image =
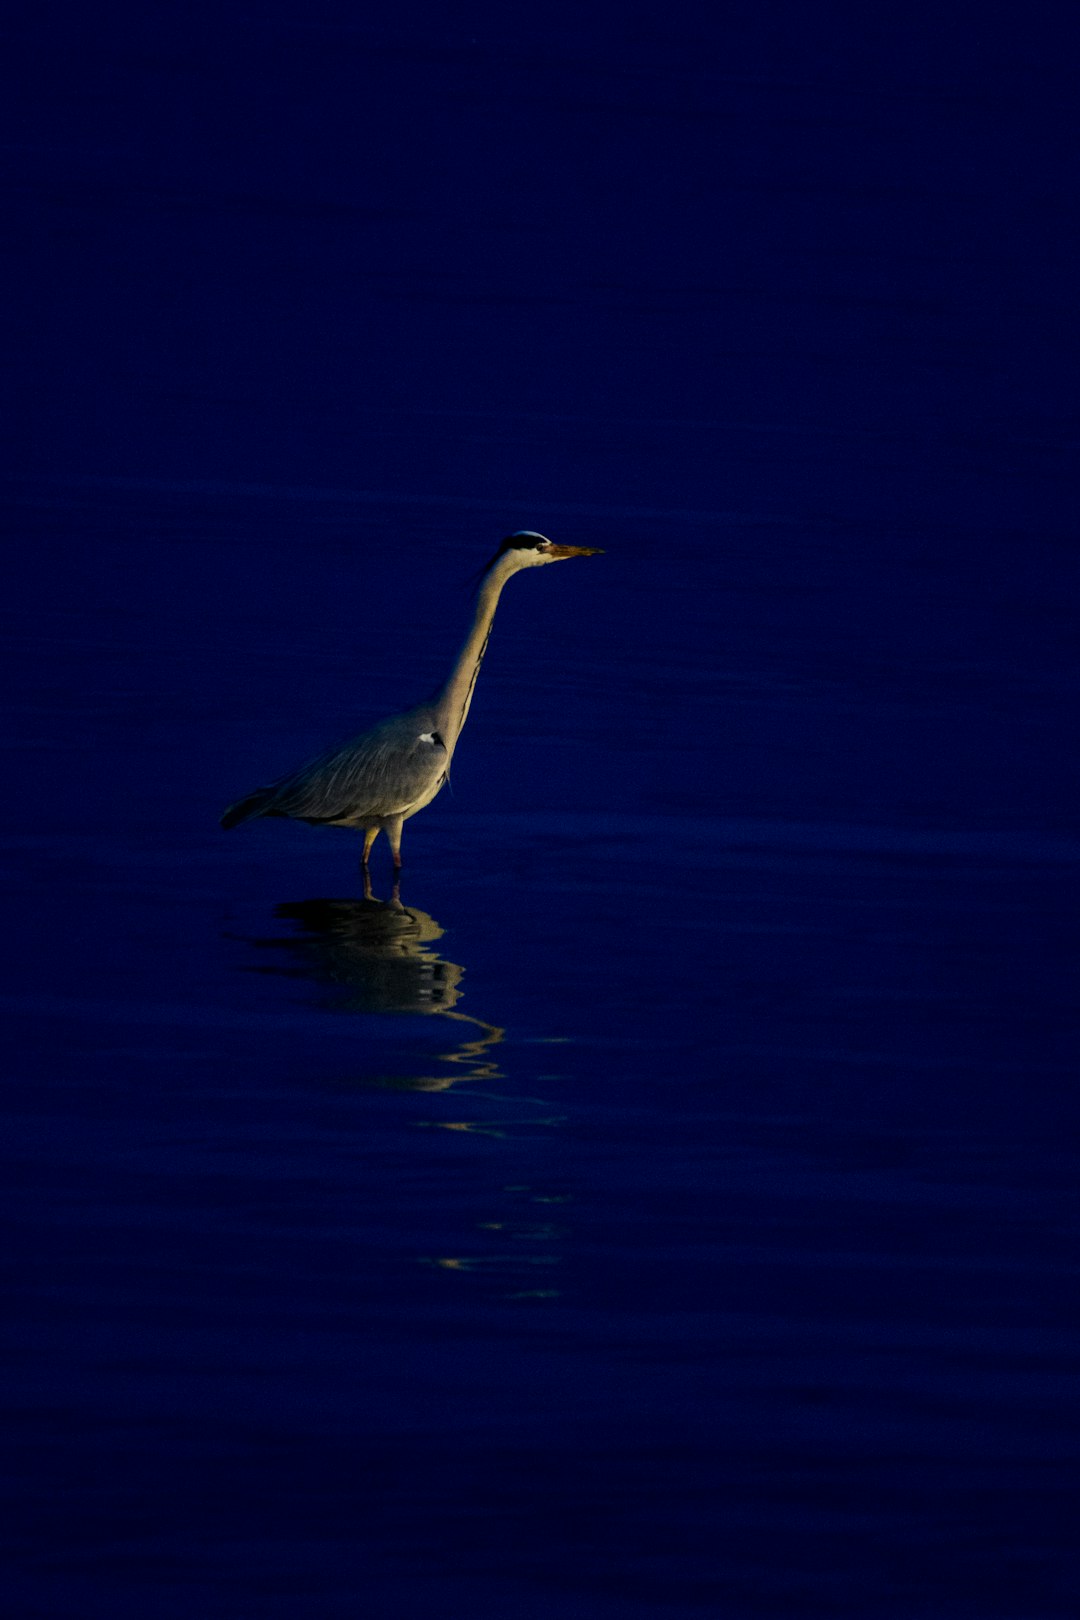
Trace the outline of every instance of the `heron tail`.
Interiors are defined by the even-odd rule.
[[[263,787],[228,807],[221,817],[221,825],[223,829],[228,830],[242,823],[266,814],[275,795],[275,789],[271,787]]]

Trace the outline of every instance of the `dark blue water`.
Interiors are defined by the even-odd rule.
[[[374,16],[325,7],[24,21],[7,111],[14,423],[5,475],[5,1014],[11,1034],[0,1135],[6,1210],[4,1613],[22,1619],[505,1616],[1055,1620],[1076,1615],[1077,1239],[1075,300],[1067,43],[1043,21],[734,6],[722,17]],[[407,826],[399,895],[380,846],[366,895],[353,835],[270,822],[219,832],[226,802],[439,683],[467,623],[470,573],[520,525],[606,554],[510,582],[454,769],[453,789]]]

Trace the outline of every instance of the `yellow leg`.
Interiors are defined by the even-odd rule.
[[[371,850],[380,830],[378,827],[365,829],[362,857],[362,864],[366,867],[368,864]]]
[[[400,850],[403,824],[403,817],[398,817],[388,823],[386,829],[391,849],[393,864],[395,871],[400,871],[402,863]]]

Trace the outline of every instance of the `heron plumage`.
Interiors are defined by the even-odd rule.
[[[531,531],[520,531],[506,539],[483,573],[470,630],[446,682],[434,699],[382,721],[359,736],[322,753],[293,772],[235,802],[222,814],[221,825],[227,829],[260,817],[287,817],[315,824],[340,826],[364,830],[363,860],[365,864],[378,831],[387,831],[395,866],[400,866],[401,823],[430,803],[445,783],[456,744],[468,713],[501,591],[510,577],[524,568],[577,556],[595,555],[595,548],[560,546]]]
[[[318,755],[295,771],[228,808],[221,822],[226,828],[260,816],[287,817],[312,823],[364,828],[372,817],[381,819],[406,814],[422,797],[441,787],[449,756],[438,734],[432,709],[427,705],[381,722],[362,735]]]

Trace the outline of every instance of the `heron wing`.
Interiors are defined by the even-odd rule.
[[[431,732],[424,732],[423,720],[405,716],[376,726],[372,730],[321,755],[272,786],[263,814],[323,822],[362,821],[365,816],[382,817],[403,813],[429,790],[447,766],[446,750]]]

